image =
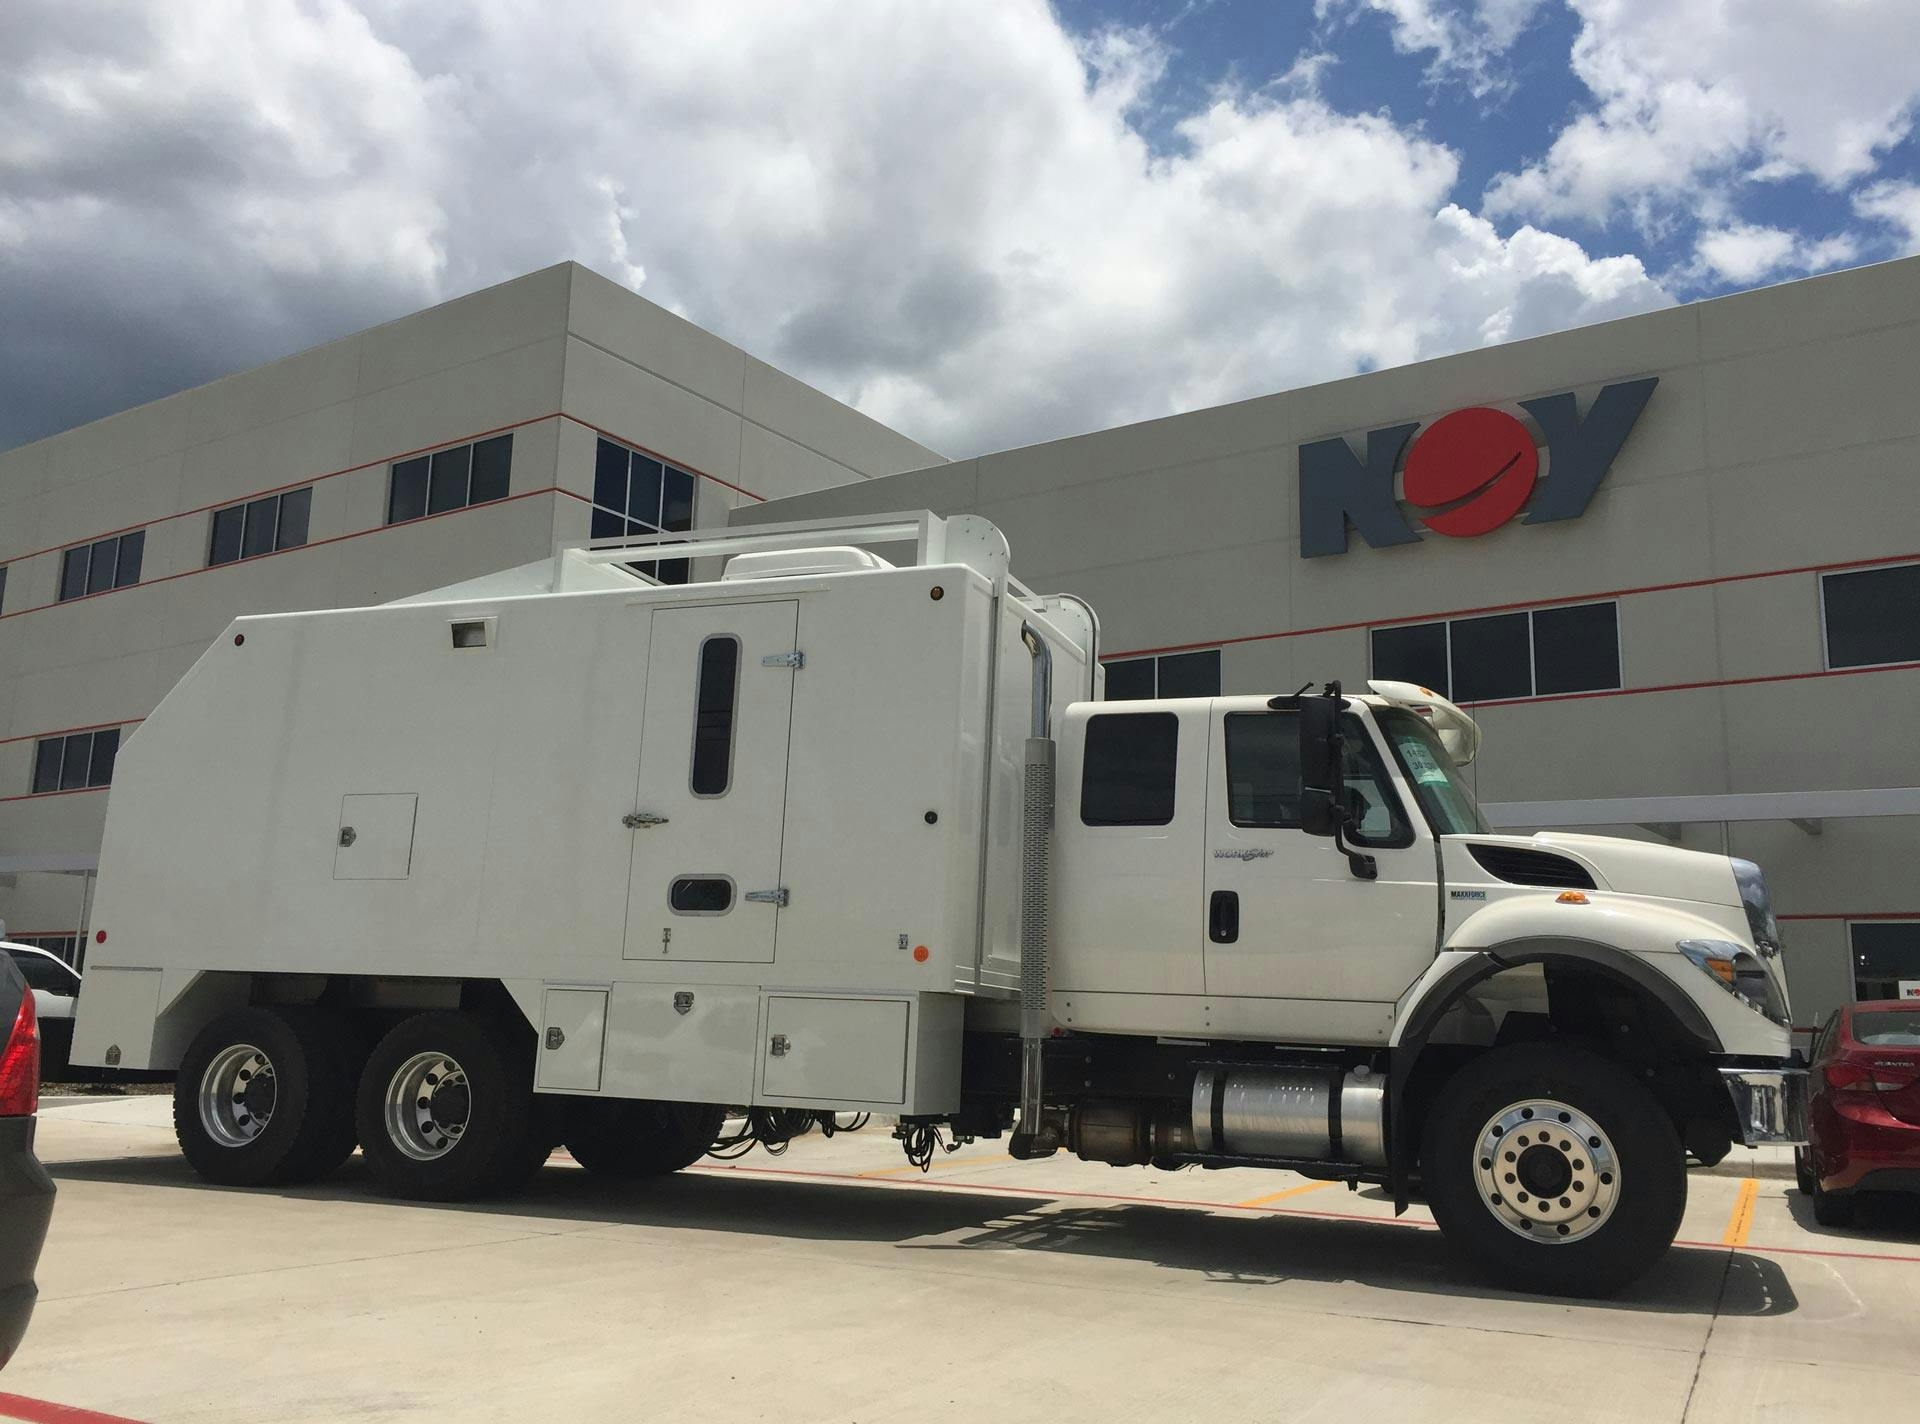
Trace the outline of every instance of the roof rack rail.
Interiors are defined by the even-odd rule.
[[[823,544],[886,545],[914,544],[913,566],[958,563],[971,567],[1002,589],[1008,586],[1009,547],[1004,535],[990,521],[975,515],[944,517],[922,510],[854,517],[850,516],[716,530],[604,538],[578,543],[562,541],[555,548],[554,588],[564,588],[567,564],[618,566],[661,558],[694,559],[816,547]],[[653,583],[645,575],[626,569],[638,582]]]

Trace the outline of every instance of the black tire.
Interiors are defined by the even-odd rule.
[[[413,1015],[388,1032],[370,1054],[360,1079],[356,1116],[363,1155],[376,1182],[390,1195],[415,1200],[454,1201],[492,1194],[520,1185],[545,1159],[553,1144],[551,1119],[532,1093],[534,1046],[523,1025],[503,1025],[464,1012],[434,1011]],[[432,1128],[434,1141],[424,1140],[428,1130],[408,1128],[419,1119],[403,1101],[395,1105],[398,1127],[388,1116],[389,1091],[409,1065],[430,1055],[457,1065],[459,1075],[434,1076],[426,1099],[433,1123],[446,1122],[448,1131]]]
[[[576,1161],[590,1172],[619,1180],[631,1180],[677,1172],[698,1161],[715,1141],[725,1121],[725,1109],[717,1105],[639,1100],[577,1100],[572,1103],[563,1143]]]
[[[357,1056],[350,1030],[332,1015],[310,1008],[254,1006],[219,1016],[195,1036],[180,1064],[174,1088],[174,1124],[181,1151],[194,1170],[207,1181],[230,1186],[278,1185],[316,1180],[337,1168],[354,1149],[353,1083]],[[252,1058],[233,1059],[246,1046],[255,1049],[272,1072],[249,1067]],[[228,1083],[208,1082],[217,1060],[216,1078]],[[209,1090],[203,1110],[202,1086]]]
[[[1670,1118],[1655,1097],[1620,1066],[1588,1050],[1563,1045],[1523,1044],[1487,1052],[1447,1082],[1425,1126],[1421,1174],[1431,1209],[1447,1240],[1487,1276],[1508,1287],[1538,1293],[1583,1296],[1611,1295],[1641,1275],[1665,1253],[1677,1233],[1686,1203],[1685,1153]],[[1506,1188],[1502,1161],[1482,1154],[1509,1142],[1519,1146],[1537,1130],[1521,1121],[1503,1137],[1488,1135],[1497,1116],[1530,1101],[1552,1101],[1587,1119],[1610,1146],[1615,1170],[1603,1173],[1587,1162],[1578,1140],[1564,1156],[1565,1132],[1548,1114],[1538,1118],[1548,1129],[1533,1146],[1544,1172],[1572,1172],[1572,1182],[1551,1188],[1556,1199],[1530,1198],[1518,1187]],[[1484,1196],[1477,1179],[1484,1162],[1489,1170],[1490,1191],[1516,1218],[1536,1202],[1558,1220],[1524,1230]],[[1578,1199],[1569,1226],[1558,1211],[1583,1191],[1596,1205],[1583,1210]]]
[[[1797,1189],[1804,1195],[1811,1196],[1817,1194],[1818,1184],[1817,1173],[1813,1165],[1810,1148],[1804,1146],[1794,1147],[1794,1163]]]
[[[1838,1228],[1850,1227],[1854,1222],[1856,1204],[1852,1193],[1835,1193],[1821,1189],[1816,1181],[1812,1197],[1813,1214],[1817,1223],[1823,1226]]]

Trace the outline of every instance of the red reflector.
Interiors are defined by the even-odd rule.
[[[95,938],[97,943],[104,944],[107,939],[107,933],[103,928],[96,932]]]
[[[39,1037],[34,997],[31,990],[27,990],[11,1023],[9,1036],[0,1052],[0,1116],[27,1116],[36,1113],[40,1059]]]

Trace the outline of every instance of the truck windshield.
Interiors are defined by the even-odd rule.
[[[1418,715],[1401,708],[1381,708],[1377,719],[1436,834],[1485,833],[1491,831],[1466,781],[1430,725]]]

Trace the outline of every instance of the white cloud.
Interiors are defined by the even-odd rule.
[[[0,13],[0,372],[19,433],[89,416],[571,255],[951,454],[1018,443],[1642,310],[1670,300],[1633,257],[1592,258],[1567,239],[1526,226],[1509,238],[1447,200],[1458,171],[1453,152],[1378,115],[1342,115],[1316,95],[1311,70],[1263,95],[1223,90],[1179,123],[1173,151],[1154,153],[1134,125],[1156,95],[1167,54],[1144,32],[1113,32],[1078,45],[1042,2],[799,4],[788,0],[578,11],[521,0],[382,0],[358,11],[341,0],[207,0],[181,7],[18,0]]]
[[[1859,215],[1887,224],[1900,234],[1902,252],[1920,252],[1920,183],[1888,179],[1864,189],[1854,198],[1853,207]]]
[[[1624,209],[1647,231],[1678,213],[1713,215],[1729,206],[1729,195],[1739,183],[1805,175],[1832,189],[1873,172],[1880,154],[1909,132],[1920,97],[1920,74],[1911,61],[1920,26],[1913,0],[1578,0],[1567,0],[1582,22],[1573,52],[1573,69],[1598,103],[1565,126],[1540,161],[1495,179],[1486,196],[1491,214],[1605,221]]]
[[[1381,15],[1388,23],[1394,48],[1402,54],[1432,53],[1430,79],[1459,78],[1479,97],[1508,88],[1508,81],[1495,70],[1494,62],[1511,48],[1545,0],[1479,0],[1472,4],[1449,3],[1445,0],[1315,0],[1315,18],[1321,22],[1352,23],[1368,13]]]

